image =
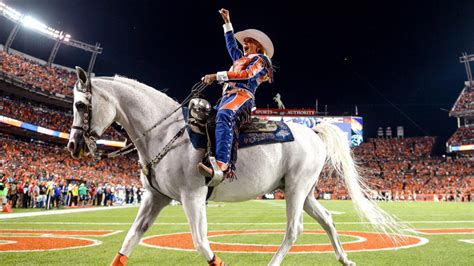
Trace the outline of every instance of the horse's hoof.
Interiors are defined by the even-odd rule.
[[[113,266],[125,266],[127,262],[128,258],[128,257],[122,254],[118,253],[117,253],[114,259],[110,265]]]
[[[356,266],[356,263],[352,261],[348,260],[342,265],[347,266]]]
[[[228,266],[228,264],[224,263],[218,256],[214,255],[213,259],[210,261],[208,263],[209,266]]]

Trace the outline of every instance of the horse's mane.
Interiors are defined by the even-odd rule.
[[[115,76],[111,77],[98,77],[96,78],[102,79],[109,80],[121,83],[127,85],[132,88],[143,92],[146,94],[160,94],[171,101],[176,102],[176,101],[171,98],[167,95],[159,90],[140,82],[139,81],[116,74]]]
[[[152,87],[133,79],[127,78],[127,77],[116,74],[113,78],[113,80],[119,82],[127,84],[135,88],[140,89],[157,91],[156,89]]]

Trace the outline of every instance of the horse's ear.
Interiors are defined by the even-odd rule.
[[[80,67],[78,66],[74,67],[76,68],[76,74],[79,81],[84,85],[87,83],[87,76],[86,72]]]

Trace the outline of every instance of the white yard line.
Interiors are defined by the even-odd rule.
[[[286,208],[286,206],[285,202],[281,203],[281,204],[277,202],[270,200],[259,200],[254,202],[259,202],[274,206],[284,208]],[[330,211],[330,213],[334,215],[338,215],[345,214],[345,212],[334,211]]]
[[[274,206],[279,207],[286,208],[286,205],[284,201],[282,203],[278,203],[281,201],[265,200],[260,200],[256,201],[252,201],[255,202],[263,203],[265,204]]]
[[[63,225],[131,225],[133,222],[0,222],[0,224],[40,224]],[[274,223],[267,222],[257,223],[251,222],[234,222],[212,223],[212,222],[207,225],[286,225],[286,222],[272,222]],[[402,223],[417,224],[446,224],[469,223],[474,223],[474,220],[467,220],[463,221],[402,221]],[[371,224],[366,222],[335,222],[336,225],[354,225]],[[179,222],[175,223],[165,222],[156,222],[157,225],[188,225],[188,222]]]
[[[80,208],[76,209],[56,210],[51,210],[47,211],[47,210],[35,212],[17,213],[4,214],[0,214],[0,222],[4,219],[20,218],[29,217],[41,216],[50,215],[67,214],[85,212],[101,211],[106,210],[110,210],[135,207],[137,206],[130,205],[126,205],[124,206],[100,207],[94,208]]]

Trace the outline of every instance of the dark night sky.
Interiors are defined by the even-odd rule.
[[[257,107],[277,106],[271,99],[279,91],[286,106],[314,108],[317,98],[321,111],[327,103],[330,114],[340,115],[344,113],[353,114],[355,105],[359,106],[359,114],[364,117],[365,137],[375,136],[377,126],[404,126],[406,136],[437,135],[441,146],[455,130],[457,121],[439,108],[450,109],[462,88],[466,75],[464,68],[458,59],[462,52],[474,52],[474,1],[378,1],[369,3],[364,1],[335,1],[331,4],[316,3],[317,7],[310,7],[308,3],[295,1],[194,1],[52,0],[13,0],[3,2],[23,13],[27,13],[50,26],[70,33],[75,39],[90,43],[100,42],[105,51],[98,57],[94,71],[98,75],[121,74],[138,80],[159,89],[168,88],[169,95],[181,101],[188,94],[190,87],[205,74],[227,69],[231,63],[226,51],[218,8],[229,8],[235,31],[251,28],[261,29],[271,37],[275,46],[274,63],[277,67],[274,84],[260,86],[257,95]],[[25,29],[20,32],[12,47],[46,60],[54,43]],[[55,63],[71,66],[77,65],[87,67],[90,54],[62,45]],[[0,37],[4,43],[13,24],[0,17]],[[215,85],[207,95],[217,99],[219,89]]]

